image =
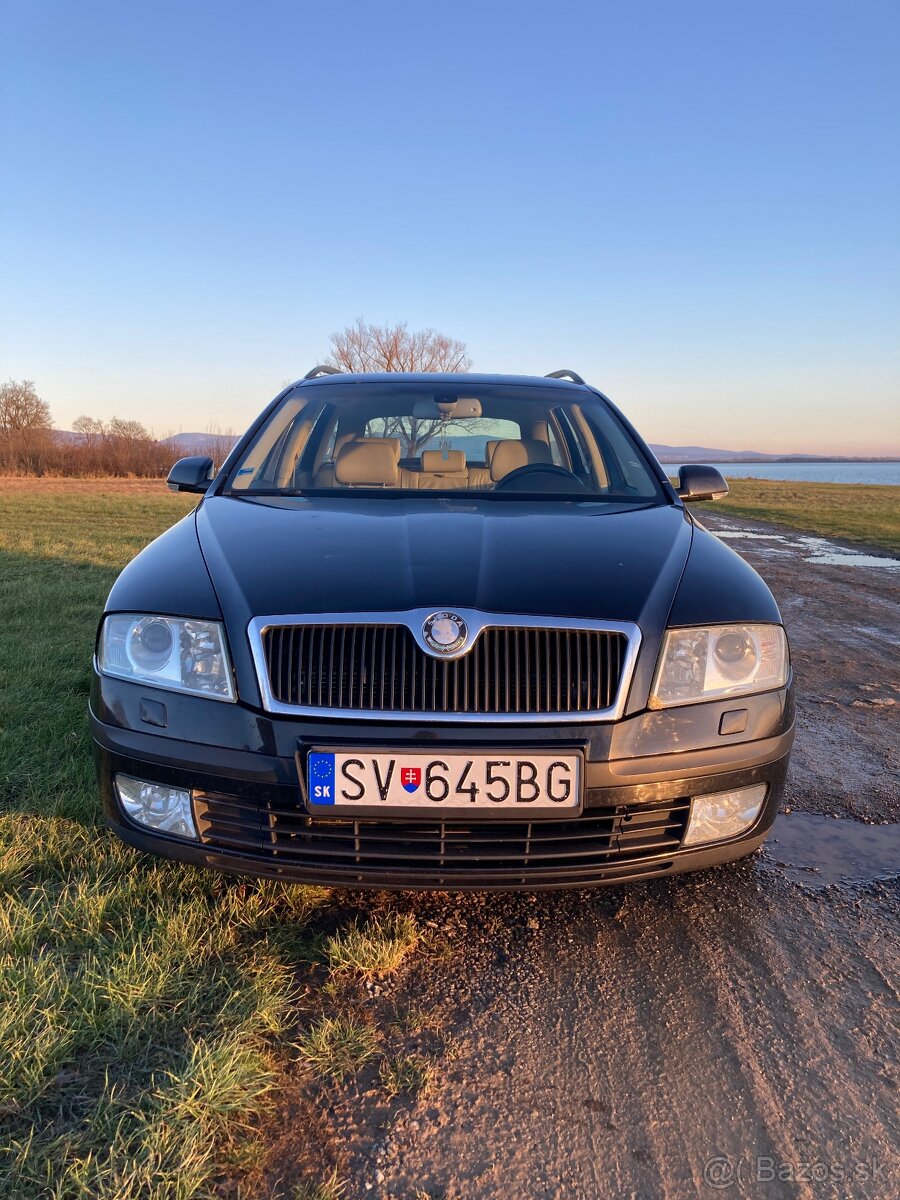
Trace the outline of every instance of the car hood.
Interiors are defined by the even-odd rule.
[[[681,508],[669,505],[644,508],[563,502],[352,499],[242,499],[211,496],[196,510],[197,533],[226,621],[244,629],[251,617],[297,614],[370,612],[463,607],[498,613],[622,620],[663,627],[690,549],[692,527]]]

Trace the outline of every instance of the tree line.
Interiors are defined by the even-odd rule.
[[[210,433],[207,444],[193,445],[187,450],[161,443],[138,421],[114,417],[106,422],[84,414],[73,422],[71,434],[53,430],[49,406],[38,394],[33,380],[9,380],[0,386],[0,473],[41,475],[165,477],[175,459],[185,453],[207,454],[217,462],[223,458],[221,437]],[[327,363],[347,372],[466,372],[472,366],[464,343],[431,329],[410,331],[405,323],[378,326],[359,319],[352,325],[331,335]],[[400,437],[406,454],[414,454],[444,428],[440,421],[403,417],[386,417],[383,435]]]
[[[146,478],[164,477],[181,450],[161,443],[138,421],[116,417],[106,421],[84,414],[73,422],[71,434],[53,430],[49,405],[38,396],[33,380],[10,380],[0,386],[0,473],[86,477],[119,476]],[[195,452],[203,452],[203,447],[197,447]]]

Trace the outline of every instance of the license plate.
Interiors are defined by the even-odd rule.
[[[581,755],[574,753],[520,755],[502,752],[475,754],[442,752],[385,754],[359,750],[326,752],[312,750],[307,758],[308,810],[326,815],[345,813],[372,815],[394,811],[409,811],[511,817],[551,816],[562,812],[570,815],[581,808]]]

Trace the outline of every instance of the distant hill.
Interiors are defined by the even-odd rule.
[[[737,451],[696,446],[673,446],[651,443],[650,448],[661,462],[677,463],[694,462],[761,461],[776,461],[780,456],[751,450]]]
[[[650,443],[650,448],[662,464],[752,462],[775,463],[856,462],[890,462],[897,461],[896,456],[873,457],[867,456],[819,455],[798,453],[788,454],[769,454],[752,450],[736,451],[715,448],[692,446],[672,446]]]

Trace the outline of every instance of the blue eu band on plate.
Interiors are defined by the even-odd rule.
[[[328,806],[334,804],[334,754],[312,753],[309,758],[309,793],[311,802],[317,805]]]

